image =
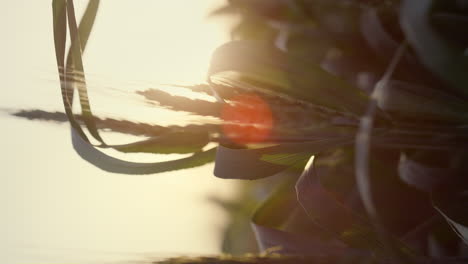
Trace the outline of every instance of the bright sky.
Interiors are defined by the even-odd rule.
[[[0,139],[2,174],[0,178],[0,206],[3,212],[0,220],[0,263],[94,263],[131,259],[140,260],[150,255],[166,256],[183,253],[196,254],[219,253],[220,231],[226,221],[222,211],[206,201],[207,195],[231,196],[234,192],[234,183],[217,179],[212,176],[212,165],[194,169],[144,177],[107,174],[82,161],[72,150],[67,126],[20,120],[1,113],[2,133]],[[103,0],[85,57],[85,65],[91,87],[90,94],[97,112],[118,115],[125,111],[141,118],[163,123],[172,118],[159,112],[139,109],[137,104],[122,104],[119,100],[101,96],[112,91],[105,88],[134,89],[156,87],[161,83],[197,83],[203,81],[211,52],[217,46],[228,40],[228,32],[225,21],[205,19],[205,13],[223,0],[137,0]],[[0,109],[40,108],[47,110],[62,110],[61,98],[56,73],[51,26],[51,1],[16,0],[3,2],[0,20],[0,31],[3,35],[0,45],[0,76],[2,81]],[[82,9],[87,1],[76,0],[76,6]]]

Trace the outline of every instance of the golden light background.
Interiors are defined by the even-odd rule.
[[[16,109],[41,109],[50,111],[63,110],[56,71],[53,45],[51,1],[16,0],[3,2],[0,20],[0,31],[3,35],[0,44],[0,71],[2,95],[0,99],[2,133],[0,139],[0,154],[2,170],[0,186],[0,206],[2,213],[0,220],[0,263],[98,263],[131,260],[144,260],[151,255],[160,257],[184,254],[219,254],[222,228],[227,220],[222,210],[206,200],[209,195],[231,198],[235,191],[235,183],[216,179],[212,174],[213,164],[193,169],[142,177],[108,174],[81,160],[71,147],[68,127],[64,125],[22,120],[9,116],[7,112]],[[219,0],[103,0],[84,59],[86,72],[90,87],[90,97],[96,113],[119,116],[123,112],[136,119],[159,123],[184,122],[183,117],[168,116],[166,112],[144,107],[113,91],[144,89],[166,83],[191,84],[203,82],[212,50],[227,40],[229,20],[205,18],[208,12],[224,2]],[[87,2],[76,0],[77,9],[82,11]]]

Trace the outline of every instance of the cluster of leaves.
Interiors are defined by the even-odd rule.
[[[243,40],[227,44],[215,53],[215,69],[219,58],[222,70],[233,70],[245,74],[239,79],[256,92],[263,93],[268,89],[312,104],[330,110],[322,126],[294,129],[304,136],[302,147],[282,143],[283,148],[255,150],[260,160],[275,164],[292,166],[312,154],[314,159],[305,170],[300,170],[295,192],[299,199],[291,198],[289,206],[285,206],[287,194],[278,195],[282,200],[260,208],[254,216],[257,237],[263,249],[278,244],[285,246],[283,253],[304,255],[325,253],[340,256],[339,248],[343,244],[348,248],[372,251],[378,259],[394,258],[409,262],[417,256],[435,257],[464,256],[468,236],[466,232],[467,216],[462,208],[466,205],[466,152],[467,82],[466,34],[458,25],[466,23],[467,11],[465,1],[447,3],[440,1],[305,1],[253,1],[231,0],[228,5],[216,11],[215,14],[238,13],[244,18],[232,33],[234,37]],[[272,165],[250,162],[256,157],[234,158],[241,153],[237,150],[229,159],[235,163],[252,165],[238,174],[246,178],[258,178],[280,172],[284,167],[268,170]],[[305,225],[288,226],[297,203],[307,214],[310,222]],[[327,243],[319,234],[324,232],[333,237],[333,243]],[[320,139],[326,142],[324,150],[313,143],[313,139]],[[303,111],[310,120],[319,115],[311,111]],[[230,178],[236,176],[219,168],[218,173]],[[332,132],[340,131],[341,135],[319,131],[327,126]],[[284,233],[274,235],[272,230],[265,230],[265,226]],[[307,231],[314,225],[319,228],[313,234]],[[216,167],[240,168],[226,165],[227,161]],[[350,136],[351,142],[332,140],[345,139]],[[344,254],[348,256],[354,254],[347,249]],[[268,45],[273,46],[274,51],[267,50]],[[238,78],[233,86],[240,86]]]
[[[258,179],[276,175],[278,186],[253,215],[253,226],[261,250],[281,245],[280,254],[309,256],[291,261],[302,263],[343,260],[399,261],[406,263],[459,263],[466,261],[468,234],[468,216],[465,211],[467,182],[462,176],[468,171],[467,160],[468,79],[464,73],[468,70],[467,46],[468,8],[466,1],[404,0],[373,1],[367,0],[229,0],[227,5],[215,11],[213,15],[236,13],[242,18],[231,34],[235,40],[220,47],[214,52],[209,71],[207,83],[187,88],[216,98],[216,103],[168,95],[156,90],[138,92],[147,100],[177,111],[219,118],[221,126],[209,124],[174,127],[153,126],[125,121],[99,118],[93,115],[87,94],[85,74],[82,56],[92,29],[100,0],[90,0],[81,22],[77,24],[72,0],[53,0],[55,47],[66,116],[71,125],[73,145],[80,156],[100,168],[111,172],[132,174],[148,174],[194,167],[215,161],[215,175],[222,178]],[[238,104],[235,99],[244,94],[255,95],[269,106],[273,119],[268,136],[260,142],[247,142],[237,138],[247,135],[226,135],[225,125],[253,128],[247,133],[257,133],[264,123],[261,117],[231,120],[222,115],[224,107]],[[166,162],[142,163],[124,161],[100,152],[98,148],[112,148],[122,152],[169,153],[192,153],[190,157]],[[128,134],[149,136],[146,140],[124,145],[108,145],[99,134],[102,128]],[[36,112],[16,112],[19,116],[64,120],[64,115]],[[74,115],[72,108],[74,91],[78,91],[81,115]],[[227,263],[257,263],[257,258],[239,259],[223,260]],[[266,263],[286,263],[292,259],[268,259],[259,261]],[[218,147],[204,150],[210,142],[219,143]],[[66,48],[68,31],[71,43],[67,55]],[[259,109],[259,105],[250,105],[254,112]]]

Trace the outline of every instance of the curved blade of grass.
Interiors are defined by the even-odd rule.
[[[454,179],[455,175],[457,174],[457,170],[449,168],[430,167],[411,159],[406,155],[402,154],[399,162],[398,169],[399,175],[402,180],[408,184],[417,188],[424,191],[430,192],[440,184]]]
[[[67,34],[66,19],[66,0],[52,0],[53,20],[53,27],[54,37],[55,51],[56,57],[59,73],[60,80],[62,81],[63,75],[65,56],[65,46]]]
[[[53,0],[52,4],[53,14],[53,26],[55,50],[58,71],[60,82],[62,97],[66,114],[69,120],[71,125],[84,140],[88,141],[86,134],[82,130],[78,123],[76,121],[73,114],[68,96],[68,92],[69,88],[66,75],[65,58],[66,41],[67,33],[67,4],[66,0]]]
[[[65,51],[67,31],[67,14],[68,16],[68,22],[73,23],[68,13],[70,9],[73,11],[73,6],[64,0],[53,0],[52,4],[53,10],[54,41],[55,45],[55,50],[59,75],[61,83],[61,90],[65,111],[72,127],[75,128],[82,138],[83,137],[88,142],[88,138],[74,118],[72,107],[73,98],[72,93],[77,80],[74,80],[77,78],[67,76],[69,70],[67,69],[71,64],[71,51],[68,52],[67,64],[65,64]],[[91,5],[96,1],[91,1],[88,6],[85,16],[90,19],[91,14],[96,14],[98,5]],[[81,59],[81,50],[78,50],[80,57]],[[76,50],[77,45],[75,44],[74,50]],[[94,24],[90,23],[89,28]],[[86,35],[84,39],[87,39]],[[90,29],[88,34],[89,36]],[[74,35],[76,35],[75,31]]]
[[[71,89],[66,90],[70,95],[76,86],[79,94],[81,109],[85,124],[91,135],[103,145],[105,144],[96,127],[93,117],[87,91],[85,74],[82,56],[85,46],[83,48],[82,44],[86,44],[92,29],[99,5],[99,0],[90,0],[82,20],[89,20],[81,23],[80,26],[84,26],[84,28],[78,28],[76,20],[73,0],[68,0],[67,5],[67,10],[69,29],[71,41],[70,49],[68,54],[65,74],[69,75],[73,78],[68,80]],[[68,107],[72,108],[73,101],[67,101],[71,105]],[[81,41],[81,34],[85,37],[85,41]],[[74,97],[67,94],[67,99]]]
[[[88,4],[79,25],[78,29],[79,41],[83,53],[85,51],[89,37],[93,28],[100,2],[100,0],[92,0]],[[74,48],[70,48],[67,54],[67,61],[66,63],[67,67],[73,66],[73,57],[72,53]],[[74,94],[74,89],[69,89],[67,92],[67,99],[69,102],[73,102]],[[77,72],[77,81],[80,81],[80,73]],[[74,46],[74,43],[70,44]]]
[[[98,150],[86,141],[72,128],[72,144],[77,153],[85,160],[97,167],[107,172],[124,174],[141,175],[159,173],[196,167],[212,162],[214,159],[216,148],[208,149],[210,150],[195,153],[189,157],[170,161],[150,163],[129,162],[112,157]]]
[[[187,142],[187,140],[181,140],[180,134],[169,136],[165,136],[167,144],[156,147],[157,143],[163,144],[161,138],[146,140],[123,146],[107,146],[103,141],[98,132],[94,117],[91,111],[86,85],[82,55],[84,49],[86,45],[93,26],[99,5],[99,0],[91,0],[88,5],[79,27],[77,28],[74,10],[73,1],[70,1],[67,6],[70,32],[72,42],[67,59],[67,67],[71,67],[79,73],[81,73],[80,79],[74,82],[78,87],[82,109],[82,118],[91,134],[106,147],[111,147],[123,152],[155,152],[170,153],[171,148],[178,153],[182,152],[186,153],[194,147],[198,150],[202,148],[194,146],[206,145],[208,136],[206,133],[201,141],[199,137],[192,137],[192,142]],[[179,143],[166,137],[178,138]],[[194,136],[190,134],[185,134],[186,137]],[[187,144],[186,149],[182,145],[183,143]],[[172,147],[168,146],[172,144]]]
[[[74,117],[72,110],[72,102],[68,100],[68,94],[70,82],[73,84],[80,83],[83,91],[85,91],[84,75],[82,59],[81,55],[82,49],[74,15],[73,1],[57,0],[53,1],[54,34],[55,48],[58,68],[59,72],[64,103],[66,113],[71,125],[72,139],[73,147],[82,158],[99,168],[109,172],[131,174],[146,174],[163,172],[199,166],[213,161],[214,157],[215,149],[196,153],[190,157],[166,162],[146,163],[140,163],[130,162],[114,158],[98,150],[91,144]],[[66,33],[67,13],[70,16],[68,20],[72,39],[71,56],[74,66],[82,76],[83,81],[77,82],[73,78],[68,80],[66,66],[64,60],[66,37]],[[99,140],[100,138],[97,133],[96,125],[91,111],[87,111],[86,105],[83,109],[83,115],[87,115],[88,120],[88,128],[93,135]],[[84,23],[85,27],[89,30],[85,35],[85,39],[88,39],[93,23]],[[89,102],[86,97],[80,97],[82,103],[89,106]],[[98,9],[96,4],[89,12],[95,15],[96,13],[94,9]],[[102,147],[106,147],[104,143]]]
[[[441,36],[430,23],[430,18],[432,9],[436,1],[430,0],[420,0],[418,1],[406,0],[402,2],[400,13],[400,22],[407,38],[418,55],[420,60],[424,65],[452,87],[460,94],[468,97],[468,79],[466,74],[468,71],[468,57],[463,54],[464,51],[451,45],[445,40]]]
[[[355,171],[358,190],[366,210],[378,235],[389,255],[402,262],[408,262],[408,254],[402,251],[400,246],[396,244],[389,233],[384,227],[376,206],[373,199],[375,195],[371,186],[369,173],[370,165],[369,154],[371,150],[371,138],[374,127],[375,117],[377,110],[377,101],[379,86],[386,86],[393,74],[406,49],[406,43],[402,43],[394,55],[389,65],[381,79],[376,85],[366,111],[361,120],[355,143]]]

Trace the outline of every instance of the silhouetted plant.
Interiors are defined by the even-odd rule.
[[[261,250],[279,246],[273,255],[167,260],[166,263],[336,263],[343,260],[349,263],[466,263],[468,237],[467,182],[464,177],[467,171],[468,121],[468,61],[467,52],[468,5],[466,1],[412,0],[365,1],[347,0],[229,0],[227,5],[215,11],[213,15],[237,14],[242,18],[231,34],[236,40],[219,47],[213,54],[206,84],[187,87],[196,92],[211,95],[217,102],[187,99],[155,90],[137,92],[146,99],[173,110],[217,118],[220,124],[210,124],[164,127],[95,117],[89,103],[82,57],[98,10],[99,0],[90,0],[81,22],[77,25],[72,0],[53,0],[55,48],[66,116],[71,125],[73,145],[81,157],[106,171],[133,174],[148,174],[188,168],[215,161],[215,176],[223,178],[258,179],[276,175],[272,193],[253,215],[253,226]],[[139,163],[120,160],[103,153],[96,148],[111,148],[124,152],[171,153],[193,153],[190,157],[167,162]],[[151,137],[142,141],[124,145],[108,145],[99,134],[101,129]],[[65,121],[64,114],[35,111],[15,113],[23,117]],[[82,114],[74,115],[72,107],[74,91],[78,91]],[[66,51],[67,28],[70,33],[71,47]],[[84,128],[98,144],[92,146]],[[218,147],[205,150],[208,143],[218,143]]]

